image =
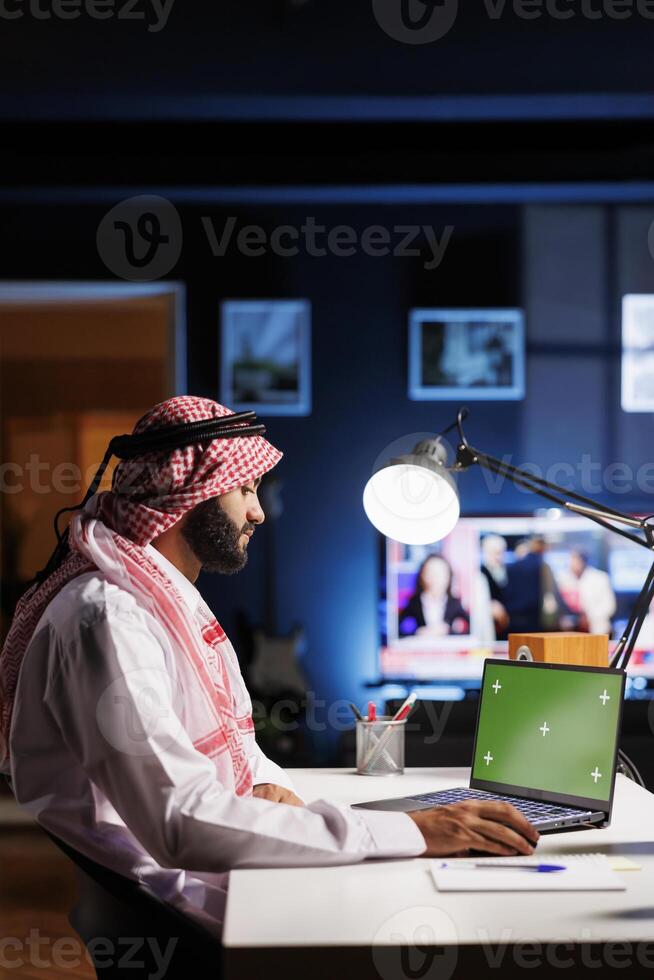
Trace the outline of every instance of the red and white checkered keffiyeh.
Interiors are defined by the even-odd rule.
[[[260,435],[201,442],[170,451],[156,452],[120,462],[114,473],[111,490],[92,497],[69,525],[70,552],[62,564],[42,583],[33,585],[19,602],[0,659],[0,764],[10,760],[10,726],[20,666],[28,646],[46,606],[65,585],[79,575],[96,569],[109,581],[136,596],[166,632],[176,657],[176,666],[185,699],[185,727],[196,749],[213,759],[220,780],[240,796],[251,791],[252,777],[247,760],[253,748],[254,735],[250,701],[246,691],[232,691],[226,665],[228,660],[238,669],[233,647],[203,599],[194,617],[173,583],[149,557],[143,547],[175,524],[182,515],[200,502],[245,485],[274,467],[283,455]],[[161,427],[234,414],[230,410],[209,399],[180,395],[156,406],[135,425],[134,434]]]

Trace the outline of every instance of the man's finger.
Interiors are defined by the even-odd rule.
[[[471,831],[468,836],[466,843],[468,850],[472,850],[497,856],[515,856],[515,849],[499,841],[486,837],[482,834]]]
[[[280,797],[280,793],[279,789],[271,785],[262,784],[254,788],[253,793],[255,797],[268,800],[268,801],[277,802]]]
[[[494,820],[487,820],[480,818],[474,823],[474,830],[486,838],[504,845],[504,846],[512,849],[512,853],[517,853],[527,855],[533,854],[533,847],[525,837],[511,828]]]
[[[479,801],[477,811],[481,817],[500,823],[512,828],[535,845],[540,835],[536,829],[514,806],[504,803],[489,801]]]

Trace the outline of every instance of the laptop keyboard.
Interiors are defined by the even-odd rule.
[[[530,822],[557,817],[575,816],[585,811],[577,807],[572,807],[523,799],[512,796],[465,788],[456,788],[458,789],[447,790],[413,796],[409,797],[409,799],[421,802],[431,803],[435,806],[442,806],[471,799],[478,799],[508,802],[521,812]]]

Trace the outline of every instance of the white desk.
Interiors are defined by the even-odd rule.
[[[432,977],[436,980],[465,975],[466,958],[484,972],[495,964],[492,976],[524,976],[530,959],[540,979],[549,967],[555,977],[578,975],[579,965],[562,973],[561,961],[575,954],[592,977],[616,976],[616,965],[629,962],[639,975],[654,978],[654,796],[619,775],[611,827],[603,830],[586,830],[541,836],[537,854],[599,851],[627,856],[642,866],[642,870],[623,873],[628,886],[626,892],[439,894],[429,873],[427,859],[371,861],[339,867],[237,871],[231,874],[224,939],[226,980],[247,980],[277,973],[273,967],[310,970],[311,980],[334,975],[335,968],[349,980]],[[469,773],[466,769],[411,769],[402,776],[374,778],[333,770],[295,770],[291,774],[304,799],[328,798],[349,803],[467,785]],[[404,949],[422,945],[433,948],[430,961],[417,950]],[[539,952],[525,943],[549,944]],[[608,948],[609,943],[642,944]]]

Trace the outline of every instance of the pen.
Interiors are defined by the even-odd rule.
[[[521,870],[542,873],[548,873],[566,870],[566,866],[547,864],[530,865],[526,864],[495,864],[497,865],[475,863],[463,865],[459,864],[455,865],[444,862],[439,866],[442,868],[459,868],[464,867],[464,869],[472,868],[480,870],[490,869],[491,870]]]
[[[374,701],[369,701],[368,706],[368,719],[367,717],[368,722],[375,722],[377,717],[376,712],[376,705]]]
[[[350,707],[357,721],[364,721],[364,717],[361,713],[358,708],[354,703],[350,703]]]
[[[412,692],[398,710],[392,720],[395,721],[400,721],[405,719],[408,715],[413,707],[417,696],[415,692]]]

